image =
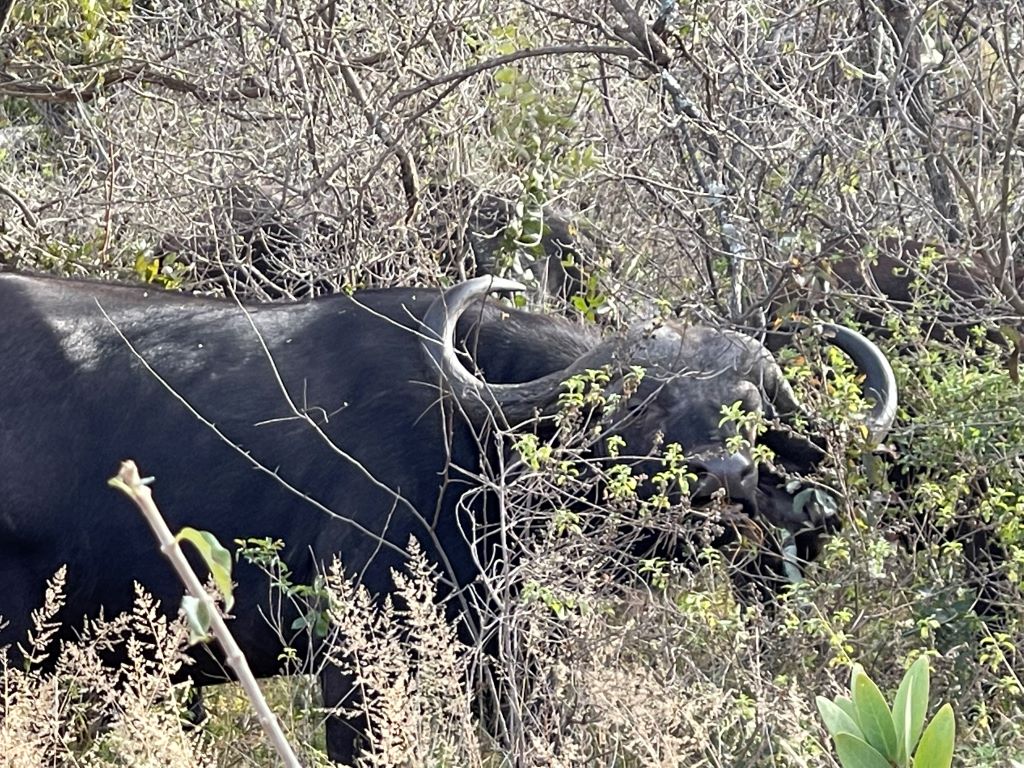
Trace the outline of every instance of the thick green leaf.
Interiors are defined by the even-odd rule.
[[[206,603],[190,594],[182,597],[181,609],[186,619],[190,636],[190,643],[206,642],[210,640],[211,636],[209,632],[211,620]]]
[[[939,710],[925,729],[922,735],[914,757],[913,768],[949,768],[951,764],[955,738],[955,720],[952,707],[947,703]]]
[[[849,716],[855,722],[857,722],[857,715],[856,708],[851,698],[844,696],[838,696],[832,702]]]
[[[893,768],[883,755],[863,740],[851,734],[841,733],[835,737],[836,751],[843,768]]]
[[[832,701],[822,696],[816,696],[816,702],[818,710],[830,735],[834,738],[841,733],[848,733],[862,739],[864,738],[860,728],[851,716],[842,708]]]
[[[905,673],[895,696],[892,713],[892,718],[897,736],[899,751],[899,762],[903,763],[913,752],[924,726],[929,694],[929,672],[927,656],[920,656]]]
[[[892,716],[883,696],[877,686],[867,675],[859,664],[854,664],[851,686],[852,697],[856,710],[856,719],[867,742],[885,757],[888,761],[895,762],[898,756],[897,738]]]
[[[221,545],[214,535],[206,531],[202,531],[189,527],[184,527],[176,537],[177,541],[187,541],[192,543],[204,561],[211,574],[218,589],[224,598],[226,610],[230,610],[233,604],[231,573],[231,553]]]

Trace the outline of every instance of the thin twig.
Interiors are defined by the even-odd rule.
[[[152,498],[152,492],[142,479],[133,460],[122,462],[118,475],[109,483],[125,493],[136,505],[150,526],[160,545],[160,550],[170,561],[189,594],[205,605],[210,621],[211,632],[224,652],[226,661],[254,707],[259,721],[275,749],[288,768],[301,768],[301,764],[284,733],[279,721],[269,707],[250,668],[247,660],[227,626],[218,608],[189,563]]]

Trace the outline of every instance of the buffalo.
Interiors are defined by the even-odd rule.
[[[909,322],[917,318],[923,338],[954,347],[969,344],[986,357],[998,352],[1005,360],[1012,381],[1019,380],[1019,362],[1024,345],[1024,275],[1017,254],[1002,261],[980,254],[957,254],[938,244],[896,237],[882,237],[875,244],[855,235],[837,236],[822,245],[820,257],[789,265],[761,306],[770,322],[765,345],[774,352],[792,343],[791,319],[840,313],[871,334],[888,338],[901,320]],[[989,491],[989,479],[982,473],[970,479],[970,492],[962,502],[962,509],[951,524],[934,521],[930,509],[911,515],[910,530],[900,530],[899,539],[910,549],[929,542],[958,542],[962,548],[968,584],[975,589],[973,608],[977,615],[999,625],[1005,621],[1007,604],[1018,598],[1004,571],[1010,555],[998,534],[996,525],[983,519],[976,507]],[[903,454],[914,454],[910,443],[920,426],[913,424],[919,417],[912,407],[908,409],[909,436],[896,435],[893,444],[898,461],[890,466],[889,479],[894,491],[892,499],[899,506],[912,507],[915,484],[930,477],[937,467],[908,461]],[[913,356],[916,346],[896,338],[899,353]],[[906,529],[905,519],[896,527]]]
[[[210,531],[223,541],[266,536],[287,542],[282,555],[295,583],[309,583],[336,553],[371,592],[383,596],[393,589],[391,572],[405,563],[407,543],[414,536],[440,572],[454,616],[471,625],[474,601],[460,600],[501,545],[492,491],[481,492],[479,473],[487,443],[479,436],[487,427],[532,428],[542,439],[555,439],[554,419],[563,380],[582,371],[607,366],[612,389],[637,365],[647,372],[605,433],[623,439],[632,458],[607,450],[605,438],[596,440],[591,451],[610,460],[636,462],[641,473],[659,441],[681,445],[694,478],[684,510],[726,499],[746,516],[789,532],[780,572],[792,571],[793,557],[811,557],[827,514],[794,500],[792,478],[810,474],[826,459],[823,440],[793,427],[812,422],[767,349],[746,334],[666,320],[643,324],[609,338],[559,318],[524,312],[484,298],[491,290],[518,290],[518,283],[483,277],[443,290],[407,288],[368,290],[292,303],[254,305],[121,285],[0,272],[0,307],[3,311],[0,378],[0,613],[10,624],[0,632],[0,645],[22,638],[48,577],[67,563],[64,637],[86,616],[129,610],[137,580],[170,611],[182,592],[169,566],[158,557],[145,525],[105,483],[126,456],[157,476],[156,497],[172,528],[190,525]],[[257,676],[272,676],[280,671],[281,628],[268,626],[266,577],[252,564],[239,562],[232,629]],[[865,388],[873,403],[865,418],[872,440],[881,440],[894,418],[896,394],[891,368],[876,346],[858,333],[835,326],[824,331],[865,373]],[[351,761],[358,748],[361,724],[333,718],[328,721],[328,752],[333,759]],[[757,439],[775,452],[773,463],[754,463],[754,432],[722,419],[723,406],[736,406],[768,423]],[[330,666],[320,675],[327,707],[349,694],[349,680]],[[222,665],[208,653],[186,671],[200,685],[223,681]],[[647,539],[659,556],[674,557],[669,536]]]
[[[922,312],[922,330],[930,339],[968,341],[977,327],[984,330],[989,341],[1004,348],[1015,360],[1020,352],[1018,336],[1024,328],[1024,273],[1014,259],[1007,259],[1005,264],[994,264],[979,256],[957,256],[939,245],[913,239],[883,238],[874,246],[853,235],[833,238],[822,246],[820,257],[788,265],[761,307],[775,323],[789,316],[818,313],[828,305],[850,310],[859,326],[887,333],[889,318],[895,313],[909,315]],[[785,335],[769,335],[768,344],[774,347],[787,343]]]

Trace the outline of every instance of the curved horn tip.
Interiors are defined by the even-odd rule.
[[[428,337],[435,339],[443,339],[450,334],[445,331],[449,328],[454,333],[454,324],[469,304],[493,291],[518,292],[527,290],[525,286],[512,280],[486,275],[461,282],[442,290],[429,306],[421,321],[428,333]]]
[[[431,367],[439,371],[446,385],[464,411],[478,421],[493,418],[497,409],[511,423],[533,418],[539,408],[555,400],[562,381],[583,370],[600,367],[608,362],[612,353],[608,342],[602,343],[583,353],[568,366],[527,382],[490,384],[479,378],[462,363],[455,350],[455,331],[460,315],[475,300],[492,291],[522,291],[526,288],[520,283],[502,278],[484,276],[460,283],[441,292],[429,306],[421,321],[424,332],[421,347]]]
[[[875,343],[859,332],[849,327],[831,324],[823,324],[815,327],[828,339],[852,358],[865,374],[864,392],[874,398],[875,404],[871,411],[869,429],[872,442],[879,444],[884,440],[896,419],[898,403],[898,387],[894,372],[888,359]]]
[[[491,285],[491,291],[497,291],[520,292],[526,292],[528,289],[526,285],[517,281],[504,278],[493,278]]]

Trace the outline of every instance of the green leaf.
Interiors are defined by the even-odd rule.
[[[496,70],[493,76],[495,81],[500,84],[508,85],[512,85],[518,80],[519,74],[517,69],[513,67],[503,67]]]
[[[922,734],[917,750],[914,756],[913,768],[949,768],[952,760],[955,736],[955,720],[952,707],[947,703],[938,711]]]
[[[320,612],[317,617],[314,627],[314,635],[318,638],[326,638],[330,630],[330,620],[325,612]]]
[[[830,735],[834,738],[841,733],[847,733],[863,739],[863,734],[859,726],[850,715],[834,702],[822,696],[816,696],[816,702],[819,713]]]
[[[193,644],[201,642],[208,642],[211,638],[209,630],[211,622],[210,614],[206,603],[198,598],[191,595],[184,595],[181,602],[181,609],[186,619],[190,636],[189,641]]]
[[[883,696],[877,686],[867,675],[860,664],[854,664],[852,676],[851,689],[853,702],[856,708],[856,720],[860,727],[867,742],[885,757],[889,761],[896,761],[898,754],[896,731],[893,722],[892,716]]]
[[[294,620],[290,626],[293,631],[312,630],[314,636],[318,638],[323,638],[327,636],[330,628],[330,623],[325,611],[312,610],[302,616]]]
[[[892,768],[891,764],[877,750],[861,739],[849,733],[839,733],[835,738],[836,749],[841,765],[845,768]]]
[[[225,601],[225,610],[230,610],[233,605],[233,600],[231,574],[231,556],[229,551],[223,547],[212,533],[205,531],[200,531],[190,527],[184,527],[176,537],[176,542],[187,541],[192,543],[204,561]]]
[[[905,674],[899,686],[893,703],[892,718],[897,736],[900,762],[905,762],[906,758],[912,755],[924,725],[929,693],[929,670],[927,656],[921,656],[911,666]]]
[[[852,701],[849,697],[839,696],[834,699],[833,703],[848,715],[855,722],[857,722],[857,715],[856,708]]]

